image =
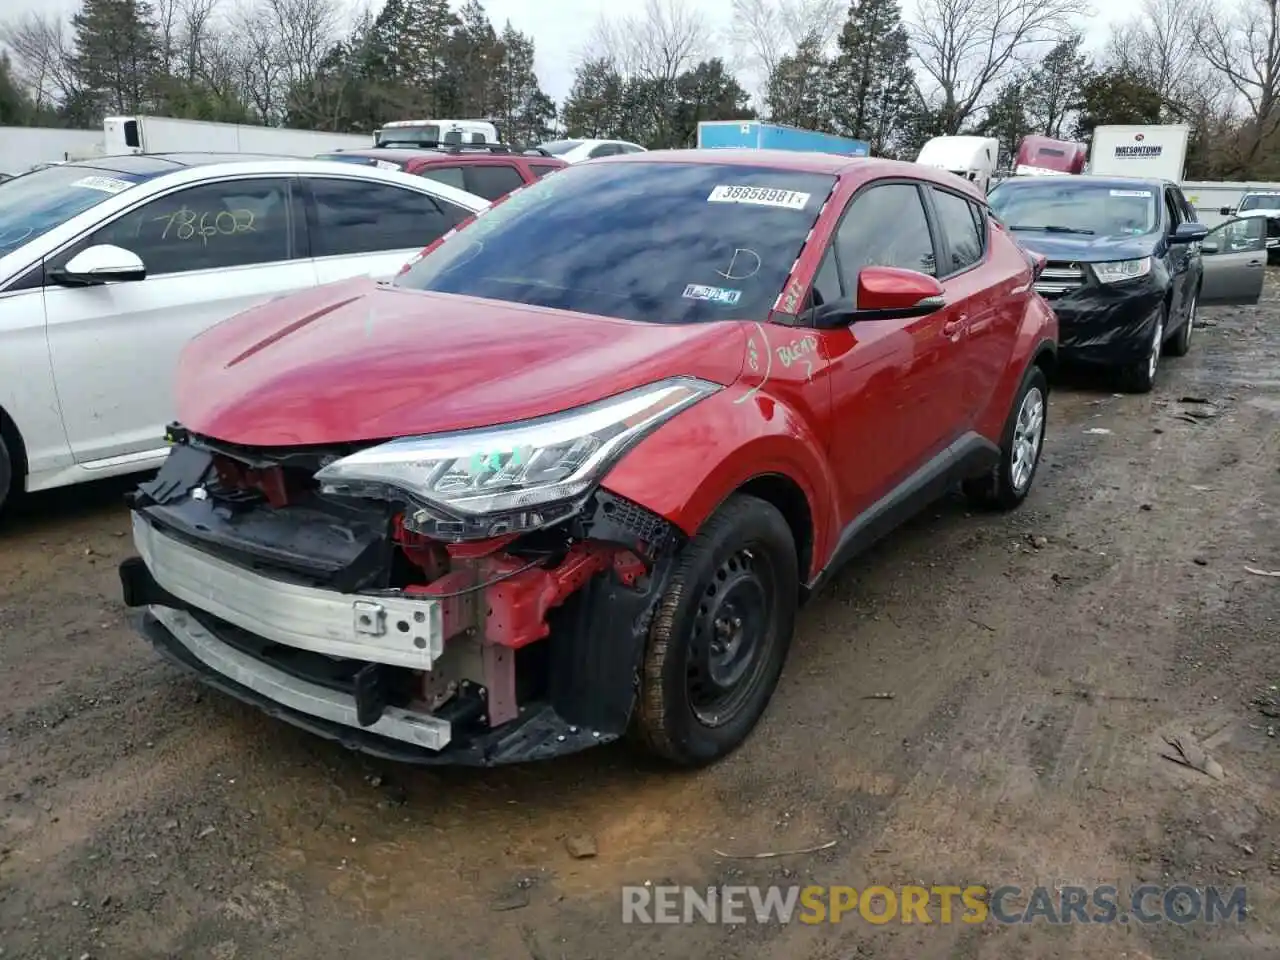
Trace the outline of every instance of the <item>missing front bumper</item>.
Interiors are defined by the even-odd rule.
[[[135,511],[133,515],[133,537],[141,557],[156,584],[169,596],[276,643],[331,656],[429,671],[444,652],[443,618],[440,603],[434,600],[347,594],[285,582],[227,562],[164,533]]]
[[[256,664],[250,675],[233,676],[205,661],[160,618],[159,608],[151,607],[135,616],[137,630],[167,659],[191,673],[207,685],[259,709],[273,717],[350,749],[392,761],[421,765],[493,766],[547,759],[617,740],[622,730],[598,730],[574,724],[561,717],[551,705],[541,704],[522,709],[519,718],[480,735],[469,736],[460,731],[450,731],[449,743],[437,751],[420,742],[431,735],[415,725],[417,718],[404,725],[399,711],[393,715],[391,724],[381,728],[366,728],[310,712],[323,688],[302,691],[308,698],[287,703],[269,694],[261,664]],[[399,739],[397,733],[411,734],[412,739]],[[321,697],[326,704],[335,703],[328,697]],[[253,686],[240,681],[252,678]]]

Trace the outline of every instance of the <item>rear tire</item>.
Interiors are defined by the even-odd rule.
[[[1193,295],[1186,319],[1176,335],[1165,345],[1165,352],[1169,355],[1175,357],[1186,356],[1190,349],[1198,304],[1198,289]]]
[[[762,715],[778,682],[792,635],[799,594],[798,558],[793,536],[782,514],[770,504],[752,496],[734,495],[703,526],[684,549],[654,617],[644,655],[638,701],[630,734],[645,750],[677,765],[704,766],[730,753],[744,741]]]
[[[1033,365],[1028,370],[1013,403],[1002,435],[999,465],[992,473],[965,481],[962,490],[974,505],[990,509],[1011,510],[1020,505],[1030,492],[1038,469],[1047,425],[1048,401],[1048,385],[1045,373],[1039,366]]]

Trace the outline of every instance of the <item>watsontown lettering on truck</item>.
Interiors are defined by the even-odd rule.
[[[1152,158],[1162,156],[1163,145],[1122,145],[1115,147],[1114,156],[1119,159],[1130,158],[1137,159]]]

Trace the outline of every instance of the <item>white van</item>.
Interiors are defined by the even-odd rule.
[[[462,145],[496,144],[501,142],[496,126],[491,122],[479,120],[413,120],[388,122],[374,132],[374,146],[434,146],[439,144]]]
[[[916,160],[920,164],[949,171],[974,183],[984,194],[989,189],[991,179],[996,170],[999,157],[999,141],[994,138],[971,136],[941,136],[930,139],[922,148]]]

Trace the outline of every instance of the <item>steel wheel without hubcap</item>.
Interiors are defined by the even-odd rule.
[[[1022,493],[1027,488],[1033,474],[1043,439],[1045,424],[1045,400],[1040,388],[1032,386],[1025,394],[1017,416],[1014,430],[1013,447],[1010,469],[1010,482],[1015,492]]]
[[[736,714],[758,680],[768,640],[771,601],[776,588],[775,575],[765,557],[745,547],[725,560],[705,588],[695,617],[687,675],[689,704],[696,718],[708,726],[717,726]]]
[[[762,715],[777,684],[790,642],[800,593],[800,559],[789,523],[775,505],[747,493],[731,495],[679,550],[654,612],[644,650],[638,695],[628,731],[631,739],[655,755],[684,766],[705,765],[739,747]]]

